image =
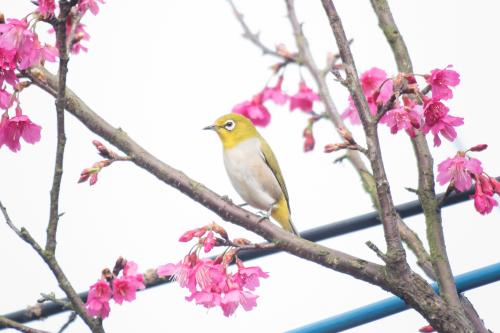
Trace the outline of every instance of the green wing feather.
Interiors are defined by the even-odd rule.
[[[280,168],[276,158],[272,150],[266,141],[262,137],[258,137],[261,145],[261,155],[265,162],[269,167],[272,171],[277,180],[284,195],[287,203],[288,211],[291,212],[290,209],[289,199],[287,190]]]

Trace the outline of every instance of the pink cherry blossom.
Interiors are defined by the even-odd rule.
[[[125,278],[129,280],[129,281],[136,290],[139,289],[145,289],[144,280],[144,275],[140,273],[136,273],[138,272],[138,266],[135,262],[131,261],[127,261],[123,270],[123,274]]]
[[[196,290],[196,278],[193,272],[193,268],[197,261],[196,255],[187,255],[183,260],[176,264],[171,264],[171,263],[161,266],[157,270],[157,274],[161,277],[170,276],[178,282],[181,287],[185,287],[192,292]]]
[[[271,100],[275,103],[279,105],[282,105],[286,103],[289,97],[282,90],[282,84],[284,77],[282,74],[278,79],[277,84],[273,87],[265,87],[263,91],[262,92],[262,97],[263,101]]]
[[[207,228],[206,227],[202,227],[200,228],[196,228],[188,231],[183,234],[179,239],[180,242],[187,242],[191,240],[195,237],[202,237],[205,233],[207,230]]]
[[[480,214],[484,215],[489,213],[492,211],[493,207],[498,206],[498,205],[497,201],[492,198],[492,195],[490,195],[484,192],[480,183],[481,182],[476,182],[475,191],[474,195],[470,197],[474,199],[474,205],[476,209]]]
[[[495,193],[499,195],[500,195],[500,182],[495,179],[496,178],[490,177],[490,182]]]
[[[21,147],[20,142],[20,138],[22,138],[28,143],[34,144],[39,141],[41,137],[40,133],[41,131],[41,127],[30,120],[28,116],[22,115],[19,110],[17,115],[9,119],[7,114],[3,115],[0,122],[0,147],[5,144],[11,151],[15,152],[19,151]]]
[[[15,68],[15,63],[11,64],[6,64],[2,65],[2,53],[0,50],[0,87],[4,87],[4,83],[8,83],[9,85],[14,86],[17,84],[18,80],[17,76],[16,76],[14,68]],[[12,52],[15,53],[15,51]],[[0,91],[2,91],[1,88]]]
[[[472,184],[472,176],[478,176],[483,172],[480,161],[474,158],[469,158],[458,153],[455,157],[446,159],[438,165],[438,174],[437,179],[440,184],[443,185],[451,181],[453,182],[454,186],[457,190],[462,192],[468,190]]]
[[[420,127],[421,117],[417,112],[412,109],[409,109],[404,106],[398,106],[390,110],[383,116],[380,122],[386,124],[390,129],[392,134],[396,134],[400,130],[405,130],[412,138],[415,134],[414,129]]]
[[[360,80],[363,92],[366,95],[373,95],[380,87],[383,82],[387,79],[387,75],[385,71],[376,67],[374,67],[362,73],[360,77]]]
[[[256,289],[260,285],[259,278],[268,278],[270,274],[263,272],[261,268],[257,266],[249,267],[244,267],[242,262],[237,259],[238,271],[235,278],[239,285],[248,289],[252,291]]]
[[[206,253],[210,252],[212,250],[216,243],[216,240],[212,231],[209,231],[207,235],[203,241],[204,251]]]
[[[374,67],[361,74],[360,79],[363,92],[368,103],[369,108],[372,115],[376,114],[378,110],[378,106],[383,104],[388,101],[392,94],[393,90],[393,84],[392,80],[387,80],[387,73],[381,69]],[[356,125],[361,123],[357,109],[351,96],[348,97],[348,106],[341,115],[342,119],[349,119],[352,124]]]
[[[221,296],[219,292],[203,291],[196,291],[191,294],[191,295],[186,297],[186,300],[189,301],[195,300],[196,305],[202,305],[207,308],[211,308],[216,306],[220,306],[221,302]]]
[[[231,316],[235,311],[240,304],[246,311],[250,311],[250,310],[257,305],[255,300],[259,297],[250,292],[239,289],[233,289],[226,293],[220,302],[221,307],[225,316]]]
[[[208,258],[199,259],[196,264],[192,269],[191,273],[194,277],[197,285],[202,290],[210,290],[214,291],[223,289],[227,277],[225,265]]]
[[[266,107],[262,104],[263,102],[262,94],[258,94],[253,97],[251,101],[246,101],[239,104],[233,107],[232,112],[240,114],[246,117],[251,120],[254,125],[264,127],[268,125],[270,121],[271,117],[269,112]]]
[[[97,2],[101,2],[99,3],[104,4],[103,0],[80,0],[77,7],[79,12],[84,13],[88,10],[90,10],[93,15],[97,15],[99,11],[99,8]]]
[[[13,101],[12,95],[10,93],[3,89],[0,89],[0,109],[4,109],[5,110],[9,109],[12,105]]]
[[[432,98],[436,100],[442,99],[445,100],[452,98],[453,96],[452,90],[448,87],[453,86],[451,87],[457,86],[460,82],[460,75],[456,71],[448,69],[452,67],[452,65],[448,65],[445,69],[436,69],[432,70],[430,75],[425,76],[427,83],[431,85],[432,93]]]
[[[110,309],[109,305],[109,301],[112,293],[109,284],[104,280],[98,280],[95,284],[91,286],[87,297],[86,306],[88,313],[92,316],[99,316],[102,318],[106,318],[109,314]]]
[[[491,182],[490,181],[490,177],[489,177],[484,174],[479,174],[481,175],[476,176],[476,182],[480,182],[479,183],[484,194],[485,193],[486,195],[493,196],[495,192],[495,191]]]
[[[56,5],[55,0],[39,0],[38,3],[38,12],[43,15],[46,16],[53,15],[56,8]]]
[[[112,280],[113,292],[113,299],[117,304],[122,304],[124,300],[129,302],[135,300],[136,296],[136,290],[137,290],[136,286],[135,279],[131,279],[126,277],[117,278],[117,277]]]
[[[15,19],[7,19],[7,23],[0,24],[0,49],[7,50],[14,50],[18,49],[26,38],[30,38],[33,34],[28,28],[28,23],[26,18],[21,20]]]
[[[5,57],[7,56],[11,59],[4,59],[4,62],[9,63],[9,67],[16,63],[17,63],[18,68],[22,70],[32,66],[37,65],[46,60],[51,61],[55,60],[56,53],[55,49],[46,45],[42,46],[36,34],[30,30],[27,20],[8,19],[6,24],[0,24],[0,53]]]
[[[424,121],[423,132],[426,134],[430,132],[434,135],[434,146],[438,146],[442,143],[438,135],[440,134],[450,141],[454,141],[457,135],[457,134],[454,128],[463,124],[463,118],[448,115],[449,108],[439,101],[426,98],[424,101]]]
[[[320,100],[319,95],[306,85],[305,81],[301,80],[299,85],[299,89],[297,93],[290,97],[290,110],[299,109],[304,112],[308,113],[312,112],[313,103]]]

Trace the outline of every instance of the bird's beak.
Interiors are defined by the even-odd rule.
[[[211,126],[207,126],[202,129],[204,130],[215,130],[216,126],[214,125],[209,125]]]

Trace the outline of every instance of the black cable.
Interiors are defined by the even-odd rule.
[[[350,218],[311,229],[301,232],[301,237],[308,240],[315,242],[338,236],[378,225],[381,223],[378,216],[378,212],[374,211],[369,213]],[[57,303],[48,301],[39,305],[36,312],[41,315],[31,316],[29,310],[19,310],[3,316],[19,323],[24,323],[58,314],[70,310]],[[402,218],[413,216],[422,213],[422,208],[418,200],[416,200],[395,206],[397,211]],[[238,257],[244,261],[258,258],[280,252],[280,249],[258,249],[254,250],[243,250],[238,253]],[[442,206],[448,206],[468,200],[475,190],[471,189],[469,191],[451,194],[445,201]],[[169,283],[172,280],[158,280],[154,283],[148,284],[146,289]],[[85,303],[88,292],[83,292],[78,294]],[[439,200],[443,197],[443,193],[438,195]],[[5,329],[5,326],[0,325],[0,330]],[[68,299],[62,299],[62,302],[68,302]]]

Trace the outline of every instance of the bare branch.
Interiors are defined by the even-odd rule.
[[[76,320],[77,316],[76,312],[71,312],[67,320],[64,324],[60,329],[58,332],[59,333],[63,333],[71,324],[72,323]]]
[[[57,134],[56,155],[52,188],[50,192],[50,211],[49,222],[47,228],[47,238],[45,248],[47,252],[54,255],[56,247],[56,237],[59,218],[59,198],[63,169],[63,162],[66,139],[64,120],[65,98],[66,77],[68,68],[67,67],[69,60],[67,46],[67,40],[66,21],[72,5],[66,1],[59,1],[60,12],[55,25],[57,43],[59,50],[59,68],[58,72],[60,85],[58,89],[55,103],[56,107],[57,125]]]
[[[10,328],[12,328],[18,331],[25,333],[49,333],[48,331],[36,329],[32,328],[16,322],[16,321],[11,320],[3,316],[0,316],[0,325]]]
[[[262,43],[259,36],[259,33],[253,33],[250,28],[245,21],[243,14],[239,12],[232,0],[227,0],[231,7],[233,11],[234,15],[240,24],[244,32],[243,37],[247,39],[260,49],[264,55],[271,55],[282,59],[286,61],[290,61],[294,62],[298,60],[294,58],[284,57],[283,55]]]
[[[56,278],[60,287],[65,293],[74,309],[87,325],[94,333],[104,333],[104,330],[101,324],[88,315],[83,302],[72,286],[59,265],[53,254],[47,252],[39,245],[25,228],[18,229],[13,223],[6,209],[0,201],[0,209],[8,226],[22,239],[32,247],[44,261],[51,270]]]
[[[350,93],[357,108],[366,134],[367,142],[368,155],[372,168],[375,180],[377,193],[380,205],[380,213],[387,245],[387,257],[390,263],[390,267],[396,270],[401,274],[407,274],[409,269],[405,257],[405,252],[402,246],[397,222],[398,216],[393,203],[389,185],[383,164],[377,130],[377,123],[375,123],[370,111],[367,101],[363,93],[349,45],[340,19],[332,2],[327,0],[322,0],[323,6],[330,22],[331,27],[336,39],[339,50],[346,74],[346,79]],[[288,7],[293,6],[293,0],[287,0]]]

